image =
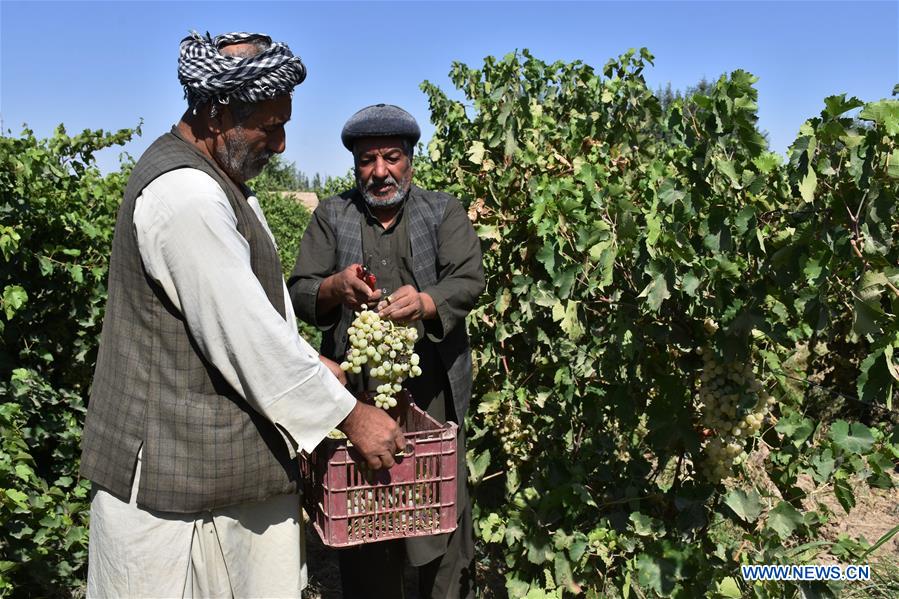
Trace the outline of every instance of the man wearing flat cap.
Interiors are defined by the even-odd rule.
[[[414,118],[400,107],[381,104],[361,109],[346,122],[341,135],[344,146],[353,153],[357,188],[325,200],[317,207],[302,240],[298,260],[289,281],[290,294],[298,317],[323,329],[321,354],[340,362],[347,352],[348,327],[362,305],[377,306],[381,317],[416,326],[420,330],[416,347],[423,374],[403,383],[417,404],[438,420],[462,424],[470,401],[472,380],[471,355],[464,320],[485,288],[479,241],[460,201],[444,193],[427,191],[412,184],[412,157],[421,132]],[[473,597],[473,541],[465,462],[465,436],[461,425],[458,449],[458,528],[454,533],[374,543],[339,551],[344,597],[403,597],[403,567],[406,559],[417,568],[421,597]],[[377,288],[372,291],[357,275],[357,266],[365,266],[376,276]],[[351,377],[350,387],[362,392],[362,382]]]
[[[262,34],[234,33],[211,38],[193,34],[180,43],[179,75],[189,106],[179,122],[150,146],[133,169],[118,216],[109,271],[108,300],[84,432],[81,474],[92,482],[87,596],[92,597],[298,597],[305,582],[295,450],[311,450],[336,426],[345,432],[373,468],[391,467],[395,450],[405,447],[396,423],[380,410],[357,402],[339,380],[337,364],[323,359],[299,336],[275,245],[257,200],[245,183],[260,172],[270,157],[285,150],[285,125],[291,117],[291,90],[305,79],[305,66],[287,47]]]

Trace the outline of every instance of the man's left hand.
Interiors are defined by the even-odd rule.
[[[432,298],[426,293],[420,293],[411,285],[405,285],[393,292],[378,304],[379,316],[400,323],[405,323],[434,318],[437,314],[436,307]]]
[[[321,355],[320,354],[319,358],[338,380],[342,385],[346,386],[348,382],[347,379],[346,374],[340,367],[337,363]]]

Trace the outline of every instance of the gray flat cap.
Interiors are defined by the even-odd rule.
[[[344,126],[340,136],[343,144],[348,150],[352,151],[355,140],[366,137],[381,137],[394,136],[407,138],[414,147],[420,137],[420,128],[412,115],[396,105],[378,104],[363,108],[350,117]]]

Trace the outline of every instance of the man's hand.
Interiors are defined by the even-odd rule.
[[[357,401],[356,405],[352,411],[338,427],[354,445],[372,469],[391,468],[395,463],[395,453],[405,451],[405,441],[398,425],[384,410]]]
[[[358,264],[351,264],[347,268],[324,279],[319,290],[319,308],[326,313],[336,306],[341,304],[355,311],[363,309],[363,304],[375,304],[381,297],[381,290],[373,290],[359,277],[356,270],[362,266]]]
[[[342,385],[346,386],[348,381],[347,380],[346,374],[340,367],[337,363],[329,359],[324,356],[320,355],[319,358],[338,380]]]
[[[396,290],[378,304],[379,316],[383,319],[387,319],[402,323],[408,323],[420,320],[434,318],[437,314],[436,307],[432,298],[426,293],[420,293],[411,285],[405,285]]]

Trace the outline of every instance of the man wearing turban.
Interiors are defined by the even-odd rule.
[[[353,153],[357,188],[324,200],[316,209],[302,239],[299,256],[288,285],[298,317],[323,329],[321,353],[335,360],[342,360],[347,352],[347,332],[360,305],[376,305],[381,317],[417,327],[419,334],[415,348],[423,374],[404,383],[416,403],[439,421],[452,420],[460,424],[457,451],[457,528],[453,533],[380,542],[338,551],[344,597],[372,599],[402,597],[404,561],[418,568],[419,593],[422,598],[473,597],[473,535],[465,462],[465,434],[462,426],[472,392],[472,360],[464,321],[485,287],[479,240],[460,202],[449,194],[424,190],[412,184],[412,157],[421,132],[413,116],[397,106],[378,104],[360,110],[346,122],[341,135],[344,146]],[[357,268],[364,265],[374,274],[377,284],[374,291],[356,276]],[[358,392],[363,381],[350,380]]]
[[[392,467],[394,451],[405,447],[397,426],[384,412],[356,401],[337,378],[339,367],[318,355],[298,334],[275,245],[257,200],[245,183],[260,172],[270,157],[285,150],[285,125],[290,118],[292,90],[305,79],[306,68],[287,46],[261,34],[234,33],[211,38],[193,34],[182,41],[178,72],[189,106],[179,122],[150,146],[133,169],[117,219],[109,271],[108,300],[84,432],[81,474],[92,482],[88,597],[240,596],[298,597],[305,582],[298,490],[297,448],[310,451],[335,427],[342,429],[373,468]]]

